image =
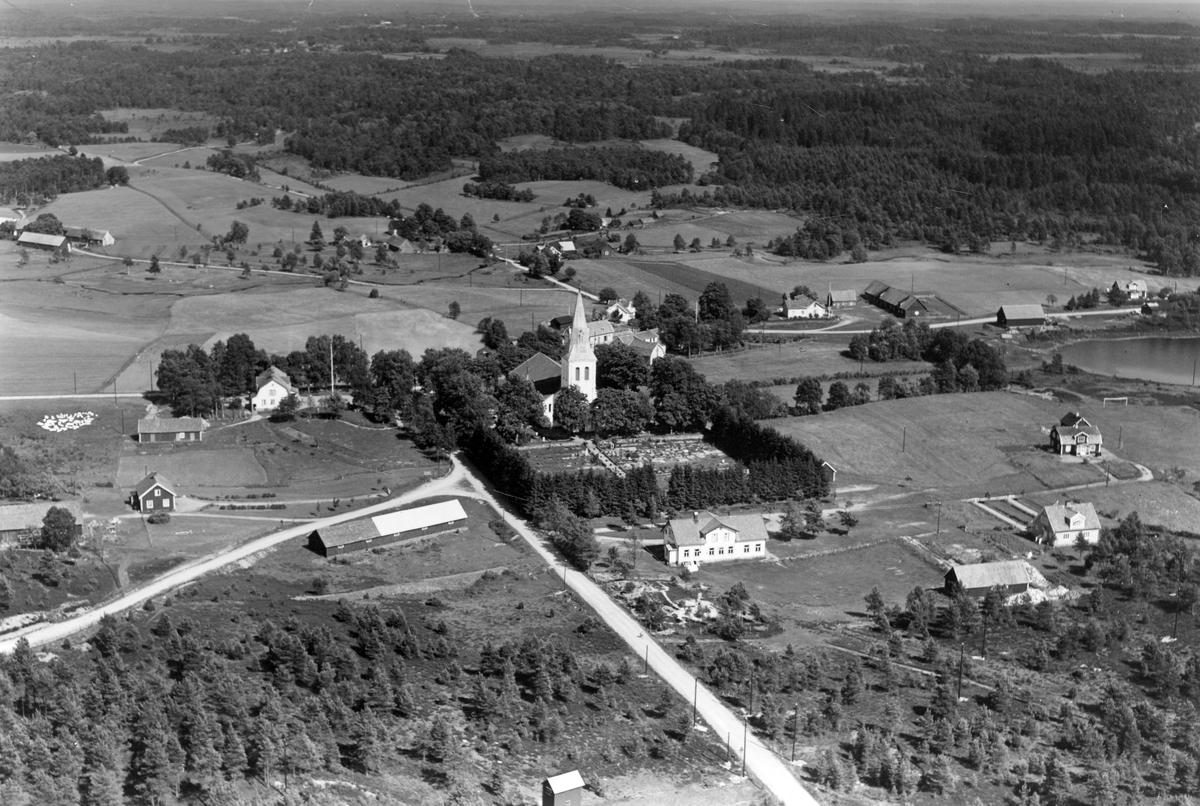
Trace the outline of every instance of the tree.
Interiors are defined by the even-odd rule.
[[[249,233],[249,229],[247,225],[239,221],[233,221],[229,231],[225,237],[226,243],[245,244],[248,238]]]
[[[44,516],[43,523],[37,547],[57,552],[64,551],[72,546],[77,536],[77,527],[74,515],[67,509],[60,507],[51,507]]]
[[[323,248],[325,244],[323,233],[318,219],[314,223],[309,236],[308,242],[315,247],[319,244]]]
[[[289,394],[279,402],[272,419],[276,419],[286,421],[293,420],[299,409],[299,398],[294,394]]]
[[[151,258],[147,271],[152,274],[157,274],[161,272],[161,268],[159,262],[157,254],[153,254]]]
[[[833,411],[851,405],[851,397],[848,385],[843,381],[833,381],[829,389],[826,404],[826,410]]]
[[[586,429],[588,417],[588,403],[587,398],[577,387],[573,386],[559,391],[554,398],[553,408],[554,424],[572,433],[578,433]]]
[[[797,385],[794,398],[798,415],[806,415],[816,414],[821,411],[822,393],[820,381],[812,377],[804,377]]]
[[[839,521],[841,525],[847,532],[858,524],[859,520],[849,509],[839,511],[838,514]]]
[[[685,250],[687,245],[685,240],[682,235],[677,233],[674,237],[673,242],[673,247],[676,252],[681,252]]]
[[[114,166],[107,169],[104,177],[109,185],[127,185],[129,178],[128,170],[123,166]]]
[[[495,396],[498,404],[495,426],[497,433],[508,442],[523,444],[533,435],[532,427],[545,427],[549,425],[544,414],[542,396],[527,378],[512,377],[498,387]]]
[[[457,319],[461,313],[461,305],[456,301],[450,301],[448,308],[448,316],[453,320],[457,320]]]
[[[597,397],[591,408],[592,425],[598,434],[607,435],[633,436],[643,431],[654,420],[654,408],[648,396],[643,393],[630,389],[603,388],[598,390]]]
[[[601,388],[624,389],[634,389],[647,384],[649,373],[649,363],[631,346],[615,341],[610,343],[598,345],[594,350],[597,362],[596,373],[597,386]]]
[[[621,251],[627,254],[635,253],[639,248],[639,244],[635,234],[631,232],[626,235],[626,237]]]
[[[37,216],[35,220],[25,225],[24,232],[38,233],[52,235],[60,235],[64,234],[65,230],[64,226],[54,214],[48,213],[44,213]]]
[[[600,290],[598,295],[600,303],[609,303],[617,300],[619,296],[614,288],[607,286]]]
[[[866,610],[880,631],[886,633],[890,631],[890,623],[888,619],[886,602],[883,598],[877,586],[865,597]]]

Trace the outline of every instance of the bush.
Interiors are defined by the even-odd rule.
[[[373,288],[368,295],[370,299],[375,299],[379,297],[379,293],[378,289]]]
[[[157,512],[147,517],[147,522],[151,524],[163,524],[171,522],[169,513],[163,512]]]

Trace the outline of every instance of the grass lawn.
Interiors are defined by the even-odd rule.
[[[839,483],[866,482],[888,488],[935,493],[940,497],[962,497],[990,492],[994,495],[1049,486],[1068,477],[1077,484],[1075,473],[1036,449],[1047,441],[1041,429],[1061,417],[1061,409],[1041,399],[996,392],[948,395],[868,404],[814,416],[770,420],[771,427],[795,437],[839,469]]]
[[[933,368],[929,363],[917,361],[899,361],[882,364],[865,363],[861,365],[844,354],[848,347],[849,337],[814,339],[758,347],[744,351],[718,354],[692,359],[693,367],[714,383],[722,383],[729,380],[758,380],[787,379],[793,393],[796,386],[789,379],[804,376],[831,376],[840,373],[856,373],[860,371],[877,374],[899,372],[926,374]],[[852,388],[859,379],[849,378],[844,381]]]
[[[98,111],[100,115],[108,122],[125,122],[129,128],[127,135],[147,139],[158,136],[168,129],[178,129],[194,127],[209,128],[217,122],[216,118],[204,112],[183,111],[165,108],[116,108]],[[154,144],[162,146],[165,151],[171,146],[167,144]]]
[[[149,472],[159,473],[175,484],[177,492],[187,495],[195,488],[240,488],[267,484],[267,475],[255,457],[253,451],[245,448],[205,449],[195,446],[173,449],[168,453],[160,453],[162,447],[146,445],[150,452],[122,455],[116,482],[120,488],[130,489]],[[207,495],[201,489],[197,493]]]
[[[1092,503],[1098,512],[1104,513],[1106,525],[1120,520],[1132,512],[1137,512],[1142,522],[1170,530],[1200,533],[1200,500],[1185,487],[1165,482],[1156,481],[1147,483],[1126,483],[1088,489],[1062,495],[1043,493],[1028,495],[1028,501],[1040,507],[1071,498]]]

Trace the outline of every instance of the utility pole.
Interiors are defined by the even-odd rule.
[[[938,502],[937,517],[937,525],[936,534],[940,536],[940,519],[942,504],[941,500]]]
[[[742,751],[742,778],[746,777],[746,759],[748,748],[748,744],[747,740],[748,736],[748,719],[744,724],[743,746]]]
[[[334,365],[333,356],[332,337],[331,335],[329,342],[330,372],[331,376],[330,380],[331,404],[335,395],[334,382]]]

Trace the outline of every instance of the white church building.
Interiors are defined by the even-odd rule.
[[[570,327],[565,354],[561,361],[556,361],[539,352],[513,370],[511,376],[524,377],[531,381],[542,396],[544,413],[549,421],[554,422],[554,396],[561,390],[576,387],[585,397],[589,404],[596,400],[597,394],[596,370],[597,364],[582,296],[578,294]]]

